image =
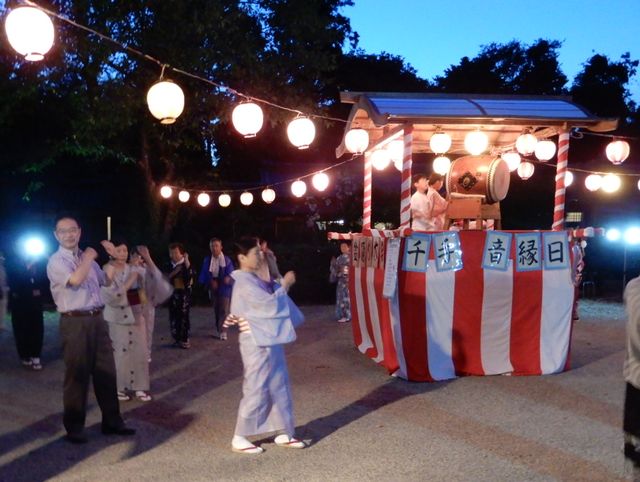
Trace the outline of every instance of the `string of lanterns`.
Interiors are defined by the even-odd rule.
[[[185,104],[185,97],[182,88],[173,80],[165,77],[165,71],[170,70],[212,85],[244,100],[233,109],[231,118],[235,129],[246,138],[255,137],[264,124],[264,115],[259,103],[297,114],[289,123],[287,129],[287,136],[292,145],[301,150],[308,148],[315,139],[316,131],[312,118],[324,119],[341,122],[346,120],[317,114],[305,114],[298,110],[289,108],[236,90],[230,87],[168,65],[151,56],[123,44],[110,37],[44,8],[28,0],[23,0],[24,4],[10,11],[5,20],[5,27],[10,45],[28,61],[38,61],[43,59],[54,43],[55,31],[51,16],[96,35],[116,45],[121,49],[154,62],[161,66],[161,73],[158,81],[149,88],[146,98],[150,113],[163,124],[174,124],[183,111]]]
[[[151,114],[163,124],[174,124],[184,110],[185,102],[184,93],[178,84],[164,76],[167,69],[213,85],[243,99],[232,111],[231,119],[235,129],[246,138],[255,137],[264,125],[264,115],[260,103],[295,113],[296,117],[287,125],[287,136],[292,145],[300,149],[307,149],[315,139],[316,131],[312,117],[344,122],[345,120],[314,114],[306,115],[299,111],[242,93],[230,87],[173,67],[121,43],[107,36],[46,9],[28,0],[23,0],[24,4],[10,11],[5,20],[5,28],[10,45],[28,61],[41,61],[54,43],[55,31],[50,15],[115,44],[121,49],[157,63],[162,68],[159,80],[147,91],[147,103]],[[534,163],[521,157],[534,156],[542,164],[552,159],[556,152],[556,143],[547,139],[538,140],[533,133],[525,131],[516,140],[514,148],[499,153],[511,171],[515,171],[524,180],[529,179],[535,171]],[[374,150],[371,154],[372,166],[377,170],[383,170],[392,162],[397,170],[402,171],[404,144],[401,139],[389,141],[383,148]],[[429,141],[429,146],[436,156],[433,162],[433,170],[441,175],[448,172],[451,162],[446,155],[452,144],[452,138],[438,128]],[[612,193],[620,187],[620,178],[613,174],[591,173],[585,180],[585,186],[592,191],[601,190]],[[355,155],[364,153],[369,145],[369,137],[366,130],[354,127],[345,134],[345,148]],[[489,149],[489,140],[486,134],[479,128],[468,133],[464,140],[465,149],[472,155],[480,155]],[[630,153],[629,143],[614,136],[605,151],[607,159],[615,165],[619,165],[627,159]],[[302,177],[313,176],[312,183],[317,190],[322,191],[328,187],[330,181],[324,170]],[[295,196],[302,197],[308,188],[301,178],[292,183],[291,190]],[[275,200],[275,191],[267,186],[262,190],[262,200],[268,204]],[[197,202],[204,207],[212,201],[206,190],[197,195]],[[240,195],[241,204],[248,205],[253,202],[253,196],[248,190]],[[230,206],[231,197],[223,192],[217,200],[222,207]],[[174,189],[170,186],[162,186],[161,195],[166,198],[171,197]],[[179,201],[188,202],[191,193],[181,190],[178,195]],[[573,174],[569,170],[564,182],[568,187],[573,181]]]
[[[252,191],[261,190],[261,198],[265,204],[272,204],[276,198],[276,192],[273,187],[291,182],[290,190],[295,197],[300,198],[304,196],[307,192],[307,184],[304,179],[311,177],[311,183],[314,189],[319,192],[324,192],[329,187],[331,180],[329,176],[326,172],[337,167],[355,160],[357,156],[353,155],[352,157],[318,171],[314,172],[294,178],[266,185],[243,189],[209,190],[189,190],[170,185],[163,185],[159,191],[161,197],[165,199],[173,198],[174,192],[178,191],[178,200],[183,203],[187,203],[192,198],[192,194],[197,193],[196,197],[196,201],[200,206],[205,207],[211,203],[212,199],[212,195],[217,195],[218,204],[222,207],[229,207],[232,200],[231,193],[240,192],[239,200],[242,205],[247,206],[253,204],[254,198]]]

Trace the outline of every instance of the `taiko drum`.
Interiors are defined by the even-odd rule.
[[[502,201],[507,195],[510,182],[510,172],[506,163],[501,158],[488,155],[481,156],[463,156],[453,161],[446,176],[445,183],[448,195],[481,195],[485,197],[486,203],[491,204]]]

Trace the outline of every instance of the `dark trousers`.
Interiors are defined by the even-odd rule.
[[[112,344],[109,336],[108,327],[101,314],[91,316],[69,317],[61,316],[60,325],[65,371],[63,391],[64,413],[64,427],[69,434],[78,434],[84,430],[89,383],[92,379],[96,398],[102,413],[102,425],[112,428],[122,426],[123,422],[120,413],[117,395],[116,375]]]
[[[226,318],[229,313],[230,301],[230,297],[219,296],[214,292],[210,292],[210,296],[214,313],[214,326],[216,334],[220,334],[222,330],[222,326]]]
[[[39,358],[41,354],[43,342],[44,329],[42,307],[40,303],[34,302],[28,306],[21,306],[13,302],[11,316],[15,340],[18,354],[21,359]]]
[[[189,341],[190,329],[190,314],[191,298],[190,293],[184,290],[175,290],[169,302],[169,318],[171,335],[177,343]]]

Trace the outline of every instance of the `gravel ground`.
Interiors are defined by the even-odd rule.
[[[366,480],[507,481],[590,480],[606,481],[627,479],[621,451],[621,423],[624,384],[621,374],[624,351],[624,311],[620,303],[583,300],[580,309],[581,321],[575,325],[572,349],[572,370],[562,374],[542,377],[471,377],[431,384],[408,382],[392,378],[353,347],[350,327],[332,322],[332,306],[304,306],[307,322],[299,331],[299,340],[287,349],[299,435],[312,445],[303,452],[278,448],[267,438],[260,442],[267,451],[260,456],[236,455],[229,450],[241,388],[242,370],[235,334],[226,343],[210,338],[209,309],[194,308],[192,350],[169,348],[166,310],[159,310],[152,363],[153,403],[127,402],[120,404],[128,423],[139,431],[134,438],[103,437],[99,432],[100,414],[92,395],[87,423],[90,443],[79,447],[64,442],[61,421],[61,385],[63,373],[55,313],[47,313],[43,372],[25,371],[17,360],[11,330],[0,331],[0,481],[74,480],[187,480]]]

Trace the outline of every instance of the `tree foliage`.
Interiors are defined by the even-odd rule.
[[[492,43],[483,47],[478,55],[472,59],[463,56],[459,64],[449,67],[443,76],[436,77],[435,82],[438,89],[444,92],[498,94],[562,94],[567,78],[561,70],[558,58],[561,41],[540,39],[530,45],[523,44],[515,40],[505,44]]]

